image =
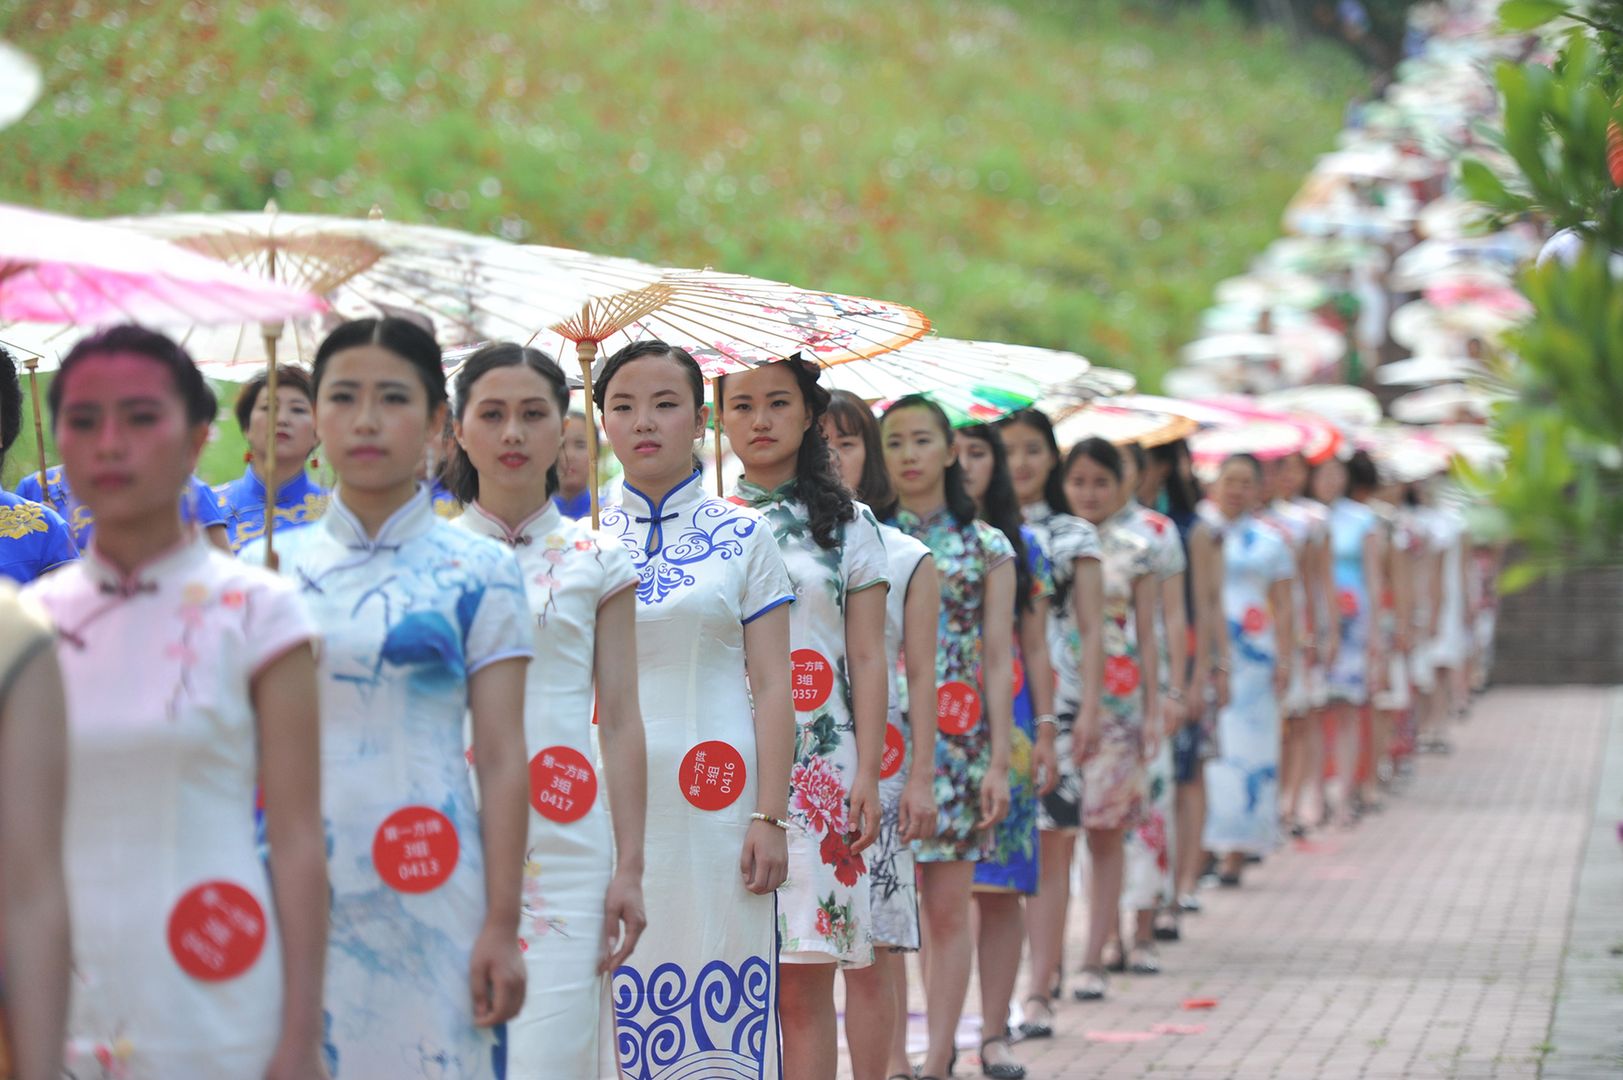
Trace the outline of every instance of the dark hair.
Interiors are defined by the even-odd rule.
[[[1144,447],[1135,441],[1126,442],[1122,447],[1134,462],[1135,472],[1141,475],[1147,470],[1147,453]]]
[[[268,382],[268,371],[261,370],[242,386],[233,406],[233,411],[241,431],[246,435],[258,398]],[[303,368],[288,364],[277,364],[278,387],[297,389],[313,406],[315,397],[314,386],[309,372]]]
[[[4,347],[0,345],[0,462],[20,434],[22,423],[22,393],[14,357]]]
[[[1082,440],[1073,446],[1066,458],[1064,468],[1067,475],[1075,464],[1084,458],[1090,459],[1112,473],[1119,483],[1123,477],[1123,463],[1120,449],[1110,441],[1098,436],[1092,436]]]
[[[186,350],[167,336],[134,324],[124,324],[96,333],[78,342],[62,360],[56,378],[52,380],[47,395],[54,431],[68,379],[73,368],[90,356],[130,353],[150,359],[167,369],[184,404],[188,423],[194,425],[212,422],[218,410],[218,399]]]
[[[959,527],[967,526],[977,518],[977,506],[964,487],[962,466],[954,459],[944,472],[944,493],[948,510]],[[896,412],[911,408],[922,409],[930,413],[951,449],[954,437],[954,432],[950,421],[943,409],[933,400],[922,394],[910,394],[894,401],[886,409],[881,420],[881,424]]]
[[[999,529],[1009,541],[1015,553],[1017,614],[1029,611],[1032,603],[1031,571],[1026,544],[1021,530],[1022,516],[1009,471],[1006,449],[996,428],[986,424],[971,424],[958,429],[958,436],[979,440],[990,448],[993,461],[991,476],[980,506],[980,518]]]
[[[469,403],[472,389],[479,379],[492,370],[522,366],[536,373],[546,384],[557,405],[561,417],[567,418],[570,393],[565,375],[555,361],[543,351],[511,343],[491,343],[479,349],[463,361],[453,380],[453,404],[455,420],[462,421]],[[453,437],[442,473],[442,481],[458,502],[467,505],[479,496],[479,474],[459,441]],[[549,498],[560,486],[556,458],[546,473],[546,493]]]
[[[1365,493],[1374,491],[1380,487],[1379,471],[1371,455],[1367,451],[1357,450],[1347,463],[1348,481],[1347,491],[1349,496],[1355,493]]]
[[[409,364],[417,374],[425,389],[430,412],[447,401],[441,349],[432,335],[416,322],[399,316],[353,320],[340,325],[330,333],[318,348],[312,370],[313,388],[318,391],[331,357],[341,351],[370,344],[382,347]]]
[[[868,405],[857,395],[848,390],[836,389],[831,392],[828,415],[840,435],[861,437],[864,447],[864,464],[854,496],[867,504],[882,520],[894,516],[896,497],[885,466],[879,425]]]
[[[704,400],[704,375],[698,363],[686,349],[657,340],[645,339],[630,343],[612,355],[594,377],[593,396],[599,409],[606,408],[607,389],[613,377],[629,362],[646,357],[668,357],[674,360],[686,375],[693,394],[695,409],[703,408]]]
[[[1225,457],[1219,467],[1219,474],[1228,468],[1230,464],[1241,463],[1247,465],[1259,483],[1263,480],[1264,472],[1259,458],[1248,452],[1235,452]]]
[[[1201,499],[1200,485],[1191,472],[1185,473],[1180,466],[1190,457],[1187,441],[1179,439],[1148,448],[1147,455],[1149,460],[1169,467],[1164,485],[1169,515],[1176,519],[1186,519],[1194,514]]]
[[[1014,425],[1024,425],[1036,431],[1052,453],[1054,462],[1043,484],[1043,498],[1051,510],[1058,513],[1071,514],[1069,502],[1064,490],[1065,458],[1059,448],[1052,424],[1046,413],[1036,408],[1023,408],[999,420],[997,426],[1000,431]]]

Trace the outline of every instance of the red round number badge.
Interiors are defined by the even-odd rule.
[[[426,893],[445,883],[454,871],[459,857],[459,842],[454,825],[445,815],[429,807],[409,806],[393,812],[376,831],[373,846],[373,864],[385,883],[398,891],[408,893]]]
[[[562,745],[547,748],[537,753],[529,764],[531,805],[544,817],[558,823],[571,823],[585,816],[595,802],[598,784],[592,764],[580,752]]]
[[[211,881],[196,886],[183,895],[172,910],[167,927],[168,942],[176,962],[187,975],[202,981],[224,981],[240,976],[252,967],[263,949],[267,932],[263,909],[254,896],[242,887],[228,881]]]
[[[689,750],[679,767],[678,782],[683,795],[693,806],[706,811],[721,810],[736,801],[743,791],[747,773],[742,753],[724,741],[714,740],[698,744]]]
[[[981,700],[977,689],[965,683],[956,681],[948,681],[938,686],[938,729],[944,733],[951,735],[961,735],[967,733],[979,722],[981,714]]]
[[[887,779],[893,776],[901,769],[905,755],[905,742],[903,733],[896,725],[887,723],[886,728],[884,749],[881,760],[881,779]]]
[[[810,649],[797,649],[790,654],[793,665],[792,686],[792,701],[797,712],[809,712],[818,709],[828,701],[833,689],[833,667],[821,653]]]

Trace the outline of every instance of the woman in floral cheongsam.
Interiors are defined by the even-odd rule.
[[[892,404],[881,421],[886,464],[899,499],[896,527],[924,542],[934,556],[941,581],[942,601],[937,669],[938,736],[936,744],[937,835],[916,845],[916,857],[923,866],[923,923],[931,958],[927,982],[929,1045],[920,1076],[948,1076],[971,965],[969,910],[975,863],[989,839],[988,831],[1008,813],[1012,686],[1012,630],[1015,607],[1014,551],[1000,531],[976,519],[974,502],[965,491],[949,421],[941,408],[923,396],[908,396]]]
[[[868,878],[862,853],[876,839],[880,825],[879,782],[887,699],[884,634],[887,559],[877,522],[868,507],[854,503],[836,474],[820,422],[830,402],[812,364],[791,358],[717,381],[724,431],[745,468],[733,499],[761,513],[775,536],[797,598],[789,613],[796,714],[796,758],[790,779],[789,877],[778,892],[780,998],[785,1073],[810,1080],[833,1080],[837,1063],[834,975],[837,965],[860,967],[872,963]]]
[[[1146,718],[1158,715],[1158,654],[1154,632],[1156,587],[1150,545],[1116,514],[1122,498],[1123,469],[1121,451],[1104,439],[1088,438],[1073,448],[1066,461],[1065,491],[1074,510],[1098,529],[1103,558],[1105,618],[1102,622],[1105,656],[1101,723],[1097,746],[1085,759],[1082,770],[1080,822],[1086,833],[1091,861],[1088,944],[1081,977],[1073,992],[1078,1001],[1103,998],[1106,986],[1102,957],[1104,944],[1118,927],[1124,865],[1123,834],[1142,820],[1146,798],[1145,764],[1155,749],[1156,733]]]
[[[1007,1020],[1015,987],[1024,934],[1023,898],[1036,894],[1038,881],[1038,797],[1050,793],[1057,782],[1053,671],[1049,659],[1047,629],[1054,590],[1053,568],[1034,531],[1022,522],[1002,439],[996,428],[977,424],[958,429],[957,441],[968,492],[976,500],[982,520],[997,526],[1017,553],[1017,611],[1009,815],[994,829],[992,846],[977,864],[975,875],[978,939],[978,972],[983,1018],[981,1053],[983,1074],[1002,1080],[1022,1080],[1026,1069],[1012,1058]]]

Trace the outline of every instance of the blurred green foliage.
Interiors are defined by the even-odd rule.
[[[1294,43],[1217,2],[1179,10],[1125,0],[972,2],[968,0],[559,0],[474,0],[363,5],[307,0],[213,3],[196,0],[0,0],[0,34],[35,55],[46,71],[47,93],[32,114],[0,136],[0,198],[91,215],[262,206],[272,196],[287,210],[363,215],[375,202],[394,220],[417,220],[676,265],[707,265],[915,304],[946,334],[1066,347],[1136,372],[1153,388],[1221,278],[1236,273],[1279,232],[1279,214],[1316,155],[1332,147],[1346,101],[1367,84],[1354,59],[1328,42]]]
[[[1497,76],[1505,107],[1503,144],[1520,175],[1501,178],[1480,162],[1468,162],[1461,176],[1469,194],[1504,218],[1533,213],[1577,234],[1575,257],[1524,271],[1519,282],[1535,309],[1531,319],[1507,336],[1506,346],[1519,360],[1505,369],[1517,392],[1497,410],[1495,425],[1510,454],[1503,474],[1473,477],[1475,485],[1501,508],[1524,557],[1506,573],[1506,587],[1517,587],[1557,569],[1623,564],[1623,195],[1608,164],[1609,130],[1614,154],[1623,159],[1623,110],[1618,103],[1621,13],[1597,4],[1590,9],[1544,0],[1512,0],[1500,10],[1508,27],[1530,30],[1563,16],[1582,16],[1584,22],[1569,33],[1554,66],[1501,64]],[[1592,9],[1617,25],[1594,24],[1585,12]]]

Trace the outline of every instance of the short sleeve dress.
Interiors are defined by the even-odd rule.
[[[705,494],[697,471],[661,498],[650,498],[626,483],[621,503],[601,516],[604,536],[623,545],[638,573],[636,670],[647,738],[649,787],[644,889],[649,923],[630,961],[617,971],[613,985],[620,1067],[629,1080],[693,1076],[772,1078],[778,1077],[776,895],[755,896],[744,887],[737,864],[758,796],[755,721],[746,683],[745,624],[796,598],[783,558],[766,522],[753,510]]]
[[[265,533],[266,488],[257,473],[250,466],[238,479],[214,488],[216,503],[223,517],[233,551],[237,551]],[[278,489],[276,496],[276,532],[309,525],[321,516],[327,505],[327,492],[303,470]]]
[[[1055,585],[1047,639],[1056,683],[1055,703],[1059,724],[1056,746],[1060,776],[1054,791],[1040,799],[1038,820],[1040,830],[1077,829],[1081,799],[1081,775],[1071,757],[1072,728],[1083,697],[1082,670],[1083,644],[1074,609],[1075,563],[1080,559],[1098,561],[1102,556],[1097,529],[1089,522],[1069,514],[1056,512],[1044,501],[1024,507],[1025,520],[1049,554]]]
[[[520,933],[528,975],[525,1003],[519,1015],[507,1024],[508,1075],[515,1077],[555,1075],[590,1079],[617,1076],[608,979],[596,973],[603,932],[605,895],[616,863],[605,788],[600,779],[593,735],[598,612],[605,601],[638,583],[626,549],[591,530],[589,521],[571,520],[550,499],[542,510],[512,530],[475,502],[452,524],[510,547],[518,559],[528,603],[535,656],[527,671],[524,718],[530,782],[530,805]]]
[[[887,555],[889,588],[886,607],[886,652],[889,674],[889,704],[885,751],[880,770],[881,830],[874,844],[864,854],[868,866],[870,886],[870,918],[874,946],[914,952],[921,945],[916,868],[911,846],[900,838],[899,808],[913,753],[903,655],[906,596],[916,570],[931,556],[928,548],[921,542],[882,522],[880,528]]]
[[[941,582],[940,644],[936,661],[938,716],[934,794],[938,809],[937,835],[914,843],[915,859],[920,862],[977,861],[989,837],[974,827],[980,816],[980,787],[990,763],[991,745],[989,725],[983,706],[984,687],[981,676],[985,582],[991,571],[1014,558],[1013,548],[998,529],[977,520],[961,526],[945,508],[922,518],[902,509],[895,523],[901,531],[923,542],[933,555]]]
[[[1206,762],[1205,772],[1209,804],[1203,839],[1207,849],[1222,854],[1236,852],[1263,855],[1275,848],[1278,838],[1277,794],[1281,728],[1279,702],[1272,685],[1278,652],[1268,591],[1275,583],[1288,580],[1295,569],[1289,548],[1276,531],[1247,514],[1228,522],[1223,529],[1224,583],[1222,601],[1231,644],[1230,701],[1218,714],[1218,756]]]
[[[259,733],[251,695],[252,680],[264,667],[315,636],[313,626],[291,585],[218,551],[194,531],[181,544],[126,577],[91,548],[84,558],[33,584],[26,593],[44,607],[58,628],[57,651],[66,696],[70,775],[64,848],[70,903],[75,975],[68,1031],[67,1068],[76,1077],[166,1080],[179,1076],[262,1076],[280,1035],[281,959],[271,881],[256,844],[255,809]]]
[[[1146,801],[1143,817],[1124,837],[1125,870],[1121,906],[1124,911],[1152,910],[1172,899],[1174,884],[1170,857],[1174,841],[1174,788],[1172,739],[1160,738],[1156,755],[1147,762],[1145,771]],[[1158,685],[1163,694],[1170,688],[1172,675],[1161,585],[1189,568],[1179,529],[1171,518],[1131,500],[1123,511],[1125,523],[1150,545],[1150,569],[1156,583],[1158,666]]]
[[[11,493],[0,491],[0,579],[8,579],[20,585],[34,580],[54,568],[77,558],[78,550],[62,517],[50,508]]]
[[[506,1067],[495,1030],[474,1028],[468,974],[471,951],[487,911],[480,825],[463,745],[469,678],[493,662],[533,655],[533,625],[518,564],[506,546],[449,525],[431,510],[426,487],[422,488],[371,537],[335,490],[323,518],[278,542],[281,574],[296,583],[321,631],[318,675],[322,716],[323,808],[328,835],[332,903],[326,978],[329,1066],[334,1080],[443,1077],[494,1078]],[[263,559],[262,539],[243,549],[244,562]]]
[[[1007,816],[994,827],[990,848],[976,864],[974,886],[977,891],[998,891],[1032,895],[1036,892],[1038,873],[1037,853],[1038,803],[1033,755],[1036,732],[1033,700],[1020,650],[1019,619],[1017,615],[1013,631],[1013,725],[1011,729],[1010,773],[1010,802]],[[1033,600],[1052,600],[1055,591],[1052,565],[1035,530],[1023,525],[1020,530],[1030,576],[1030,589]]]
[[[877,521],[867,507],[857,503],[854,520],[839,525],[837,546],[825,549],[812,537],[806,505],[797,497],[794,480],[772,492],[741,479],[734,501],[760,512],[773,532],[797,598],[790,611],[790,641],[797,734],[789,797],[788,876],[777,892],[780,962],[795,963],[835,961],[845,966],[864,966],[872,961],[868,871],[863,856],[850,851],[849,795],[859,765],[847,661],[845,614],[847,597],[887,582],[888,565]]]

